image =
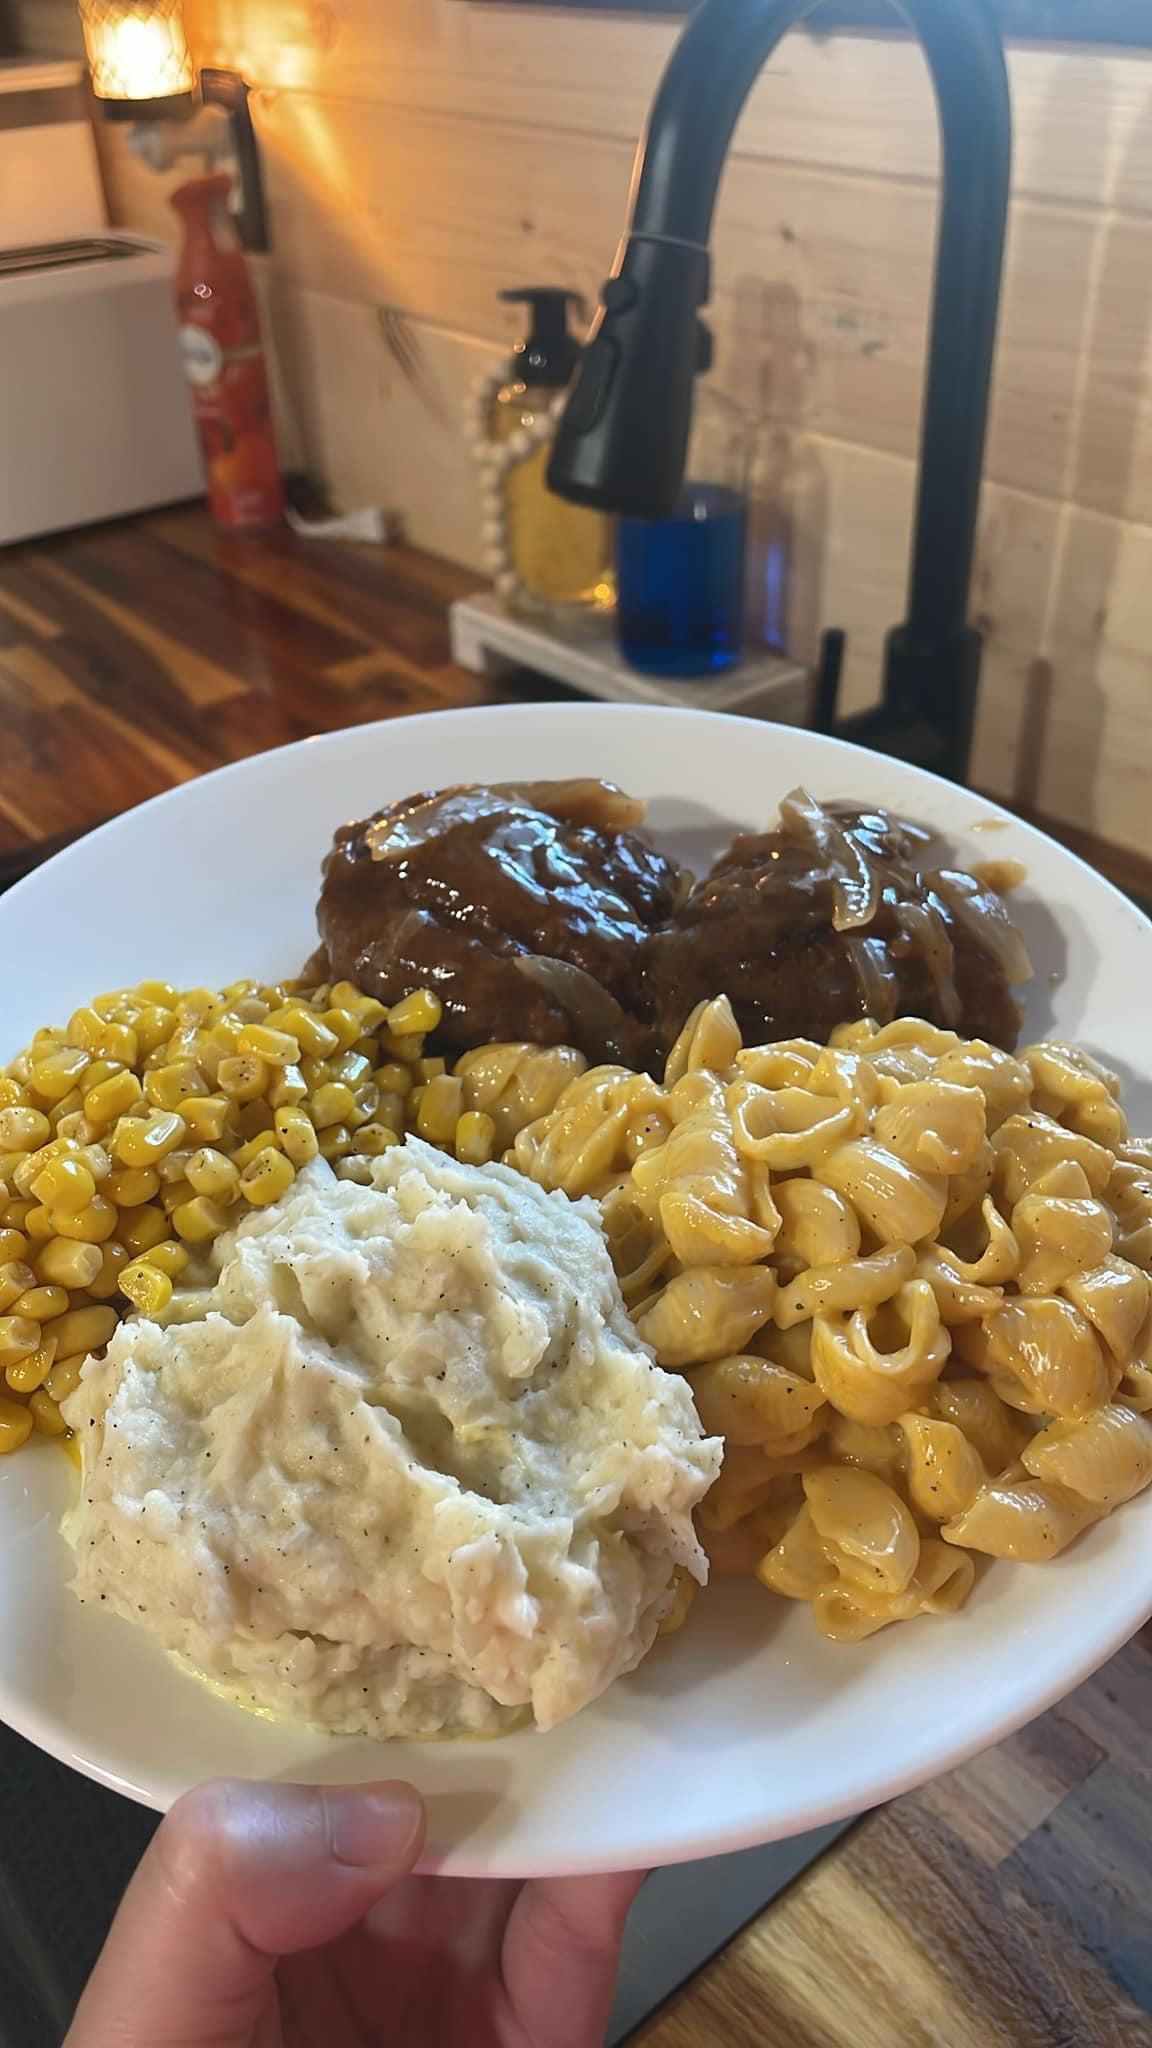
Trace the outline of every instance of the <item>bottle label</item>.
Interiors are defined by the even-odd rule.
[[[185,373],[190,384],[197,388],[203,388],[217,381],[223,368],[224,353],[214,335],[200,327],[186,324],[179,329],[179,338]]]

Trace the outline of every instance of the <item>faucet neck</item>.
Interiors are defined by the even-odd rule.
[[[966,773],[974,699],[972,634],[966,625],[995,338],[1010,174],[1011,114],[1003,52],[987,0],[898,0],[899,9],[921,41],[933,83],[940,123],[942,194],[906,624],[894,636],[885,681],[885,740],[860,732],[871,743],[898,746],[899,720],[910,715],[940,738],[935,765],[960,778]],[[690,19],[665,73],[637,159],[630,223],[549,472],[556,488],[610,507],[627,495],[667,496],[667,475],[682,461],[690,402],[691,329],[708,289],[707,250],[717,189],[736,122],[756,76],[784,34],[811,11],[817,0],[704,0]],[[652,446],[658,396],[669,453],[650,456],[642,481],[632,483],[633,456]],[[951,675],[961,702],[943,707]]]

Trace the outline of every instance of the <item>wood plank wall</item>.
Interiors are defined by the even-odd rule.
[[[382,501],[402,510],[413,540],[470,564],[479,560],[473,482],[457,424],[465,388],[510,330],[494,296],[501,285],[558,280],[594,295],[620,231],[636,134],[677,27],[671,20],[470,6],[453,0],[189,0],[192,35],[201,60],[236,63],[253,82],[276,241],[266,284],[286,401],[288,439],[344,503]],[[1138,851],[1150,850],[1145,792],[1152,767],[1152,54],[1029,46],[1009,53],[1017,127],[1015,196],[974,606],[988,636],[975,774],[983,784]],[[848,628],[850,697],[864,702],[875,686],[882,633],[902,612],[935,215],[936,138],[930,91],[915,47],[895,38],[794,36],[762,79],[742,121],[717,216],[715,318],[723,379],[773,421],[762,438],[764,471],[792,537],[794,637],[806,654],[818,621]],[[165,220],[162,186],[115,150],[106,167],[117,217],[153,227]]]

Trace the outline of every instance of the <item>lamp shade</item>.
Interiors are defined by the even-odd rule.
[[[80,10],[94,93],[104,113],[114,118],[144,119],[188,113],[193,108],[193,68],[184,29],[181,0],[80,0]]]

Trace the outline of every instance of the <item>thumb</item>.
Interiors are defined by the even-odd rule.
[[[424,1840],[424,1810],[417,1792],[404,1784],[325,1788],[218,1781],[184,1795],[166,1816],[132,1879],[76,2015],[64,2048],[241,2048],[262,2012],[278,1956],[321,1945],[346,1931],[411,1871]]]

